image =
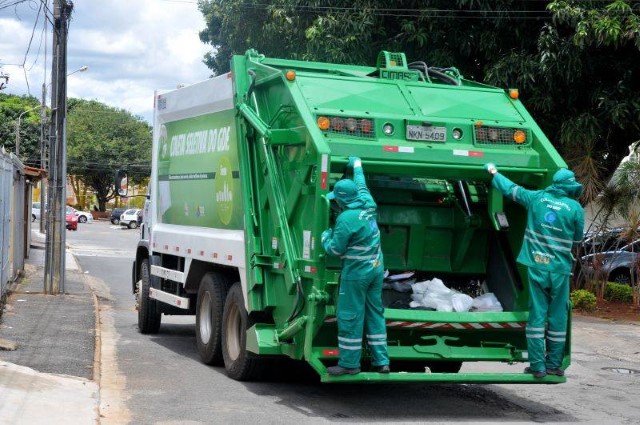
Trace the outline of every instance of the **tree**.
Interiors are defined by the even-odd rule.
[[[628,0],[590,1],[467,0],[393,1],[355,0],[349,3],[333,0],[278,0],[271,2],[252,0],[199,0],[199,6],[208,27],[200,33],[201,40],[214,48],[203,60],[216,74],[228,72],[231,54],[241,54],[251,46],[267,56],[295,59],[373,65],[379,50],[404,51],[410,61],[423,60],[430,65],[455,66],[468,78],[506,88],[517,87],[521,89],[521,98],[560,153],[571,159],[570,164],[585,184],[585,202],[593,199],[602,187],[602,176],[610,174],[640,131],[640,2]]]
[[[142,182],[150,174],[151,150],[151,128],[146,122],[124,110],[108,106],[99,102],[77,99],[68,99],[67,145],[68,174],[76,176],[82,183],[93,190],[98,201],[99,211],[105,211],[107,202],[115,197],[114,188],[114,176],[118,169],[128,169],[131,183]]]
[[[15,152],[16,128],[16,122],[21,114],[27,111],[21,118],[20,129],[20,159],[26,164],[31,166],[40,167],[40,108],[38,108],[40,102],[36,97],[8,95],[0,93],[0,145],[11,151]]]

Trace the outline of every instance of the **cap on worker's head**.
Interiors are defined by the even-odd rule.
[[[553,177],[554,186],[565,191],[567,195],[574,199],[578,199],[582,192],[582,185],[576,181],[574,173],[568,169],[562,168],[555,173]]]
[[[352,180],[348,179],[343,179],[338,181],[334,187],[334,190],[327,195],[327,198],[330,200],[334,199],[340,204],[346,207],[352,208],[359,206],[361,202],[358,195],[358,190],[356,184]]]

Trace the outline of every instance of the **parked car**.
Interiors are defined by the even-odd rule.
[[[640,257],[640,240],[624,246],[617,250],[589,254],[581,257],[581,262],[584,272],[589,276],[593,276],[597,268],[600,268],[601,273],[606,273],[607,281],[625,284],[631,284],[631,273],[633,269],[637,273]],[[596,268],[594,262],[598,261],[602,264]]]
[[[41,218],[41,209],[40,202],[33,202],[32,205],[32,222],[36,220]]]
[[[120,226],[126,226],[131,229],[137,228],[139,224],[139,220],[141,212],[141,209],[128,209],[121,215],[120,220]]]
[[[120,219],[121,215],[127,210],[124,208],[114,208],[111,213],[110,220],[112,224],[117,225],[120,223]]]
[[[76,214],[74,209],[68,206],[66,208],[66,213],[65,217],[66,227],[67,230],[72,230],[77,231],[78,225],[78,217]]]
[[[91,222],[93,221],[93,217],[91,213],[78,210],[72,207],[68,207],[72,209],[78,218],[78,222],[82,223]]]

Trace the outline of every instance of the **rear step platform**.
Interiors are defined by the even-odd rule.
[[[321,382],[326,383],[384,383],[407,382],[450,383],[489,383],[538,384],[558,384],[566,382],[566,376],[560,377],[553,375],[548,375],[543,378],[534,378],[532,374],[518,373],[427,373],[393,372],[386,374],[371,372],[363,372],[353,375],[332,376],[325,372],[321,376]]]

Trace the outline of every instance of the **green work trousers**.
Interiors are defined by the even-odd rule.
[[[339,359],[339,365],[346,368],[359,368],[363,339],[363,327],[366,332],[367,340],[372,359],[372,366],[390,365],[387,352],[386,331],[386,325],[383,314],[382,293],[383,278],[382,267],[380,272],[376,272],[370,279],[341,279],[339,293],[337,312]]]
[[[533,371],[544,371],[548,369],[560,368],[562,363],[567,335],[567,330],[569,306],[569,275],[562,274],[545,271],[530,267],[528,271],[529,283],[529,318],[526,330],[527,341],[530,366]],[[545,355],[545,336],[546,338],[546,358]]]

